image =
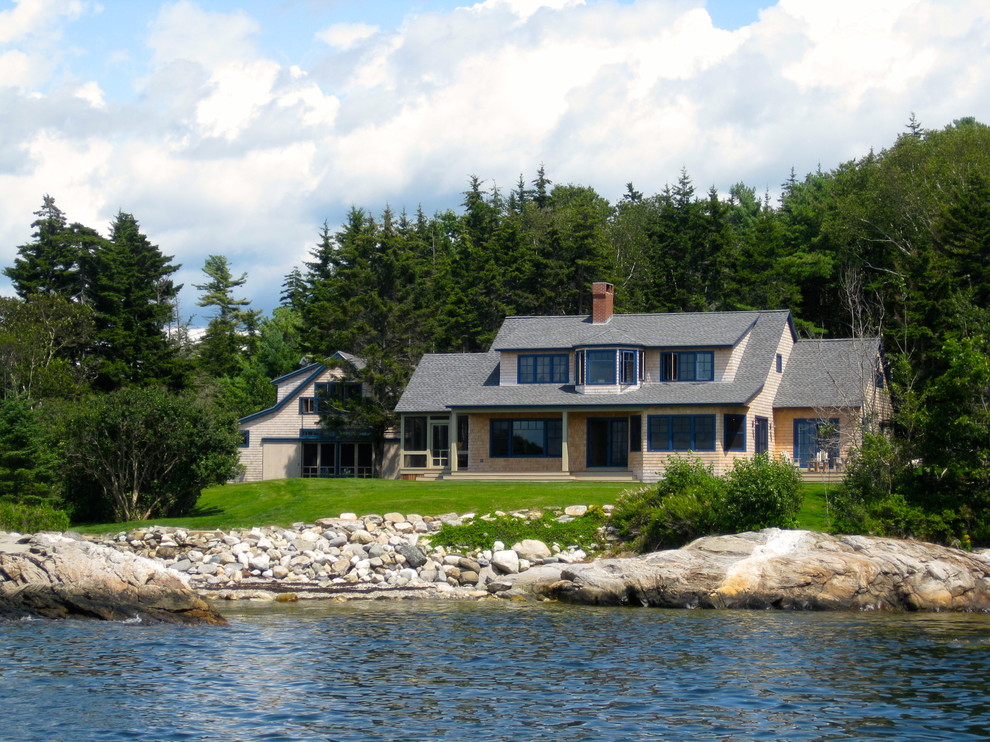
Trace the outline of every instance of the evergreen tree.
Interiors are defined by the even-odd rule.
[[[175,316],[174,302],[181,287],[174,284],[169,277],[179,268],[141,233],[137,219],[121,211],[112,222],[110,239],[94,257],[90,301],[94,311],[96,330],[92,354],[96,363],[96,388],[108,391],[132,384],[161,383],[174,389],[185,385],[186,366],[179,355],[177,345],[167,336],[166,329]]]
[[[46,437],[40,414],[23,397],[11,397],[6,399],[0,399],[0,500],[19,504],[60,506],[59,462],[54,448]]]
[[[18,248],[19,257],[15,259],[14,265],[3,270],[4,274],[10,278],[17,293],[21,298],[38,293],[57,293],[72,297],[79,289],[79,253],[69,236],[69,230],[65,215],[55,204],[54,198],[46,194],[43,198],[43,206],[34,214],[38,217],[31,225],[34,230],[32,234],[33,241]]]
[[[248,336],[252,334],[260,312],[245,309],[250,303],[248,299],[233,297],[233,290],[240,287],[246,282],[246,272],[236,279],[232,276],[226,257],[218,255],[209,255],[206,260],[203,270],[210,280],[193,286],[203,292],[197,306],[216,309],[199,346],[200,369],[211,376],[217,377],[233,375],[241,366],[241,356]]]

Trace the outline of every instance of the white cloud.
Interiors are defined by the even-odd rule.
[[[32,63],[27,54],[18,50],[12,50],[0,54],[0,86],[20,88],[28,87],[34,77]]]
[[[260,31],[260,26],[243,12],[225,13],[204,11],[199,5],[188,0],[164,5],[153,23],[148,43],[153,55],[153,61],[160,66],[177,61],[193,61],[210,70],[234,62],[249,63],[257,57],[257,50],[254,38]]]
[[[380,32],[380,27],[371,24],[359,23],[337,23],[317,33],[317,38],[341,50],[347,50],[368,39]]]
[[[570,6],[584,5],[586,0],[486,0],[475,5],[472,9],[477,11],[496,10],[506,9],[521,19],[525,19],[542,9],[547,8],[555,10],[560,10]]]
[[[14,0],[14,6],[7,10],[0,10],[0,44],[8,44],[23,39],[46,29],[63,16],[76,17],[83,12],[86,5],[78,0]]]
[[[91,81],[76,88],[74,95],[90,104],[93,108],[102,109],[106,108],[104,93],[97,82]]]
[[[990,122],[990,9],[983,0],[838,0],[832,4],[784,0],[760,13],[760,20],[732,33],[713,26],[702,0],[547,0],[489,0],[449,12],[408,15],[398,29],[386,32],[372,22],[339,24],[298,33],[297,41],[313,46],[291,66],[265,45],[265,25],[246,11],[223,13],[183,0],[162,6],[149,29],[150,75],[135,49],[129,63],[146,75],[137,102],[122,104],[99,76],[59,67],[53,91],[29,92],[49,73],[35,47],[18,41],[0,49],[0,172],[0,265],[10,264],[15,246],[29,239],[31,219],[46,192],[74,219],[103,230],[118,208],[134,213],[151,239],[185,266],[179,279],[194,284],[207,253],[227,254],[235,270],[249,272],[247,294],[266,307],[276,301],[282,276],[303,258],[321,222],[340,223],[347,207],[458,207],[469,173],[511,189],[521,172],[528,181],[542,162],[553,181],[587,184],[614,200],[631,180],[641,192],[657,192],[687,169],[700,193],[713,183],[723,192],[740,180],[760,190],[778,187],[794,165],[799,176],[892,143],[912,110],[930,128],[967,114]],[[64,17],[78,3],[22,0],[1,19],[18,12],[16,38],[51,44],[61,31],[36,10],[60,8]],[[192,309],[195,293],[188,289],[183,304]],[[0,34],[16,35],[0,21]]]

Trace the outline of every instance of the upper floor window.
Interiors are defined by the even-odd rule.
[[[776,368],[776,373],[781,373],[783,369],[783,363],[782,354],[778,353],[775,360]]]
[[[555,383],[566,384],[569,379],[569,354],[543,354],[533,355],[527,354],[518,356],[517,363],[517,379],[519,384],[534,383]]]
[[[358,382],[324,382],[315,384],[316,395],[320,399],[329,401],[334,406],[342,406],[352,399],[358,399],[361,397],[362,385]]]
[[[587,370],[586,368],[586,384],[616,384],[616,354],[615,350],[589,350],[585,351]]]
[[[334,409],[342,409],[349,400],[361,398],[362,386],[360,382],[322,382],[314,384],[315,392],[315,397],[300,397],[299,402],[299,413],[307,414],[327,413]]]
[[[661,352],[661,381],[710,381],[714,379],[714,355],[712,351],[677,351],[679,352]]]
[[[620,383],[630,385],[642,382],[645,378],[644,350],[620,350]]]
[[[576,377],[578,385],[613,385],[618,384],[633,385],[644,380],[645,374],[644,351],[633,349],[589,349],[577,351],[575,355],[576,363]]]

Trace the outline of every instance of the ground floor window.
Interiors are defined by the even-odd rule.
[[[715,415],[650,415],[648,419],[648,447],[650,451],[708,451],[715,450]]]
[[[373,476],[372,453],[372,444],[367,442],[304,442],[302,452],[302,478],[319,478],[352,477],[369,478]]]
[[[724,417],[724,451],[738,451],[742,452],[746,451],[746,415],[742,414],[726,414]]]
[[[794,422],[794,459],[802,467],[807,466],[813,462],[827,465],[830,469],[834,467],[835,460],[839,458],[840,453],[839,440],[839,418],[822,419],[806,418],[796,418]]]
[[[560,457],[562,448],[562,421],[558,419],[495,419],[490,422],[490,456],[494,458],[517,457]]]

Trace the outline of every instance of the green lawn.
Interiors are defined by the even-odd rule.
[[[274,525],[286,526],[294,522],[311,522],[323,517],[335,517],[344,512],[353,512],[359,515],[392,512],[438,515],[444,513],[488,512],[579,504],[589,505],[614,503],[619,493],[635,484],[628,483],[570,482],[543,483],[525,482],[446,481],[422,482],[373,479],[294,479],[215,486],[204,491],[192,513],[187,517],[140,522],[78,526],[79,532],[101,532],[125,530],[141,525],[155,524],[205,530]],[[825,484],[806,484],[804,504],[798,516],[799,527],[814,530],[825,530]]]
[[[814,483],[806,483],[802,485],[804,496],[803,503],[797,517],[799,527],[803,529],[822,531],[828,531],[828,521],[826,511],[826,495],[830,495],[836,488],[836,484]]]
[[[619,493],[634,483],[566,482],[547,483],[531,482],[438,481],[424,482],[371,479],[310,479],[295,478],[290,479],[217,486],[205,490],[189,517],[153,520],[155,524],[198,529],[225,529],[269,525],[288,525],[296,521],[310,522],[323,517],[335,517],[344,512],[353,512],[359,515],[393,512],[433,515],[448,513],[507,511],[523,508],[614,503]],[[122,524],[106,524],[76,527],[80,532],[100,532],[124,530],[153,521]]]

